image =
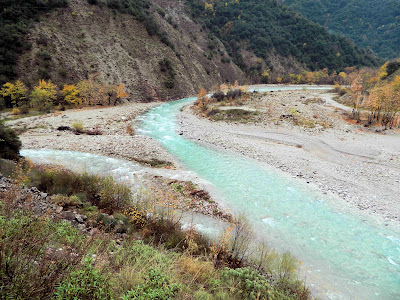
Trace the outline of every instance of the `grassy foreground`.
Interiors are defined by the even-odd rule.
[[[279,254],[262,244],[256,249],[249,247],[252,236],[250,226],[242,217],[234,220],[218,240],[212,241],[192,230],[182,230],[173,203],[169,202],[166,196],[144,192],[134,198],[128,187],[111,179],[87,174],[74,173],[58,167],[36,166],[23,162],[15,165],[2,159],[0,163],[0,173],[9,175],[11,180],[0,176],[0,299],[79,299],[310,299],[310,293],[298,279],[296,270],[298,263],[289,253]],[[72,213],[76,217],[72,220],[66,217]]]

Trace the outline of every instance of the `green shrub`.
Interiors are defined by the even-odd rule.
[[[55,294],[56,295],[55,299],[59,300],[92,299],[97,299],[101,300],[106,299],[112,299],[109,284],[107,280],[100,272],[101,271],[95,269],[93,265],[93,259],[86,257],[83,261],[82,266],[78,269],[71,272],[67,278],[60,283]]]
[[[56,284],[64,275],[68,268],[72,268],[80,261],[81,255],[81,251],[75,247],[73,254],[64,247],[57,250],[54,245],[64,245],[77,242],[77,231],[68,223],[55,223],[46,219],[33,217],[25,212],[18,209],[13,209],[10,214],[0,217],[0,230],[2,233],[0,237],[0,299],[50,299],[54,293],[54,289]],[[4,201],[5,206],[9,205]]]
[[[74,122],[71,126],[71,128],[75,131],[79,133],[83,133],[84,131],[84,126],[82,122]]]
[[[235,270],[231,269],[225,269],[221,277],[222,278],[221,282],[228,290],[233,295],[238,299],[269,299],[265,296],[268,291],[273,289],[269,285],[266,279],[255,270],[250,268],[240,268]]]
[[[101,188],[99,192],[100,200],[98,204],[99,208],[103,208],[109,212],[113,213],[114,211],[121,210],[125,208],[132,203],[132,199],[131,190],[126,185],[122,184],[116,183],[112,177],[106,177],[101,180],[100,183]]]
[[[166,14],[165,11],[161,8],[160,7],[158,8],[157,9],[158,14],[162,17],[165,17]]]
[[[164,82],[165,86],[166,87],[170,89],[174,88],[175,84],[174,79],[173,77],[170,77]]]
[[[54,195],[51,199],[51,201],[55,204],[63,207],[76,206],[80,205],[82,203],[80,199],[76,196],[74,195],[70,196],[60,195]]]
[[[8,159],[13,160],[17,160],[20,158],[19,153],[20,149],[22,145],[19,139],[19,138],[14,130],[6,126],[3,121],[0,120],[0,158]]]
[[[40,190],[51,195],[59,194],[66,196],[74,196],[68,200],[65,198],[59,199],[71,204],[87,201],[110,213],[123,209],[132,203],[132,197],[130,189],[126,186],[115,182],[112,177],[102,177],[85,173],[81,174],[62,169],[58,169],[36,166],[29,172],[30,186],[35,186]]]
[[[141,300],[149,300],[153,299],[158,300],[169,300],[179,292],[181,288],[179,284],[172,284],[167,276],[155,268],[149,268],[148,274],[145,278],[145,283],[141,285],[134,290],[130,291],[121,298],[124,300],[134,299]]]
[[[41,59],[46,60],[46,61],[51,60],[51,54],[49,52],[45,51],[42,51],[38,53],[38,55]]]

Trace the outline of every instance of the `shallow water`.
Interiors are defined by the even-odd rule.
[[[217,190],[225,205],[233,212],[244,212],[252,222],[259,235],[264,237],[275,247],[281,250],[289,250],[303,262],[305,273],[312,282],[317,281],[320,288],[325,289],[329,298],[358,299],[400,299],[400,238],[399,231],[387,228],[376,219],[363,215],[357,210],[349,207],[347,203],[320,193],[314,189],[293,179],[270,167],[240,156],[210,149],[183,138],[177,133],[176,116],[182,106],[192,102],[194,97],[162,105],[153,109],[142,118],[142,132],[158,140],[168,151],[174,155],[190,170],[213,185]]]
[[[141,117],[142,123],[140,132],[156,139],[187,168],[188,172],[160,171],[142,167],[134,163],[95,155],[76,152],[47,150],[24,150],[22,154],[34,159],[63,161],[65,165],[72,164],[76,167],[98,173],[108,172],[134,185],[139,183],[141,175],[147,172],[171,172],[163,175],[172,176],[193,180],[198,176],[214,188],[218,197],[231,212],[244,212],[252,223],[259,236],[266,239],[271,245],[282,251],[289,251],[303,262],[302,274],[306,276],[307,283],[332,299],[400,299],[400,230],[387,228],[376,219],[371,218],[350,207],[344,202],[320,193],[308,185],[303,184],[281,172],[259,162],[237,155],[207,148],[185,139],[177,133],[176,117],[181,107],[195,100],[195,98],[187,98],[156,107]],[[204,219],[202,224],[197,224],[198,228],[206,232],[212,232],[217,225]],[[268,87],[267,91],[282,89]]]

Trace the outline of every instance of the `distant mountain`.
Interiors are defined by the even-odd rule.
[[[295,0],[279,0],[294,10],[299,12],[311,20],[324,26],[332,32],[342,34],[354,40],[356,44],[362,47],[369,47],[380,56],[386,58],[400,57],[400,0]]]

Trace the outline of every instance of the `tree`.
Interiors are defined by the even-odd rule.
[[[80,92],[80,96],[82,100],[83,105],[87,106],[100,105],[111,105],[112,103],[113,95],[115,95],[117,87],[116,86],[108,85],[104,83],[99,83],[91,79],[88,80],[84,80],[78,83],[77,87]],[[116,98],[113,103],[116,104]]]
[[[116,98],[114,105],[115,105],[117,101],[119,101],[124,98],[126,98],[130,96],[125,90],[125,86],[121,83],[117,86],[115,86]]]
[[[0,120],[0,158],[15,160],[18,160],[20,156],[19,157],[19,152],[22,144],[21,143],[15,131],[8,127],[4,124],[4,121]]]
[[[387,129],[387,127],[392,128],[395,124],[396,116],[400,109],[400,76],[397,76],[392,82],[388,82],[377,85],[371,90],[370,94],[365,102],[365,107],[371,111],[368,119],[369,125],[374,121],[380,121],[383,126]]]
[[[355,77],[351,84],[351,98],[353,106],[352,114],[352,118],[357,120],[357,122],[360,122],[360,112],[359,110],[365,98],[363,83],[362,72]]]
[[[35,86],[30,96],[31,98],[31,106],[34,107],[38,108],[41,110],[45,110],[51,108],[53,104],[53,101],[56,99],[57,95],[56,85],[55,85],[50,81],[46,82],[45,80],[40,80],[38,86]]]
[[[203,112],[207,110],[207,106],[210,100],[210,99],[207,95],[206,90],[203,88],[201,88],[199,94],[197,95],[197,99],[195,103],[199,109]]]
[[[2,89],[0,91],[0,95],[4,97],[8,97],[11,101],[12,106],[19,107],[28,105],[26,96],[28,91],[27,87],[19,80],[14,83],[12,83],[8,82],[4,84]]]
[[[82,99],[79,95],[80,92],[78,88],[74,85],[64,85],[64,87],[61,93],[64,98],[64,100],[68,103],[72,104],[76,106],[81,106],[82,104]]]

